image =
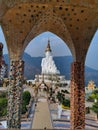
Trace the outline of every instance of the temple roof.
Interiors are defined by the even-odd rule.
[[[48,42],[47,47],[45,51],[45,52],[50,51],[51,52],[52,51],[51,48],[50,44],[50,40],[48,38]]]

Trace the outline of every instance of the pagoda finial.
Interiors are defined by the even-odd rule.
[[[51,53],[50,41],[48,37],[48,42],[47,47],[45,51],[45,52],[50,51]]]

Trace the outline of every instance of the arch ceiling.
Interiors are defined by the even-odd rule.
[[[45,12],[45,15],[44,13],[42,17],[41,15],[41,17],[36,23],[33,27],[28,35],[25,40],[23,50],[25,49],[25,48],[32,39],[33,38],[42,33],[46,31],[49,31],[55,34],[61,38],[66,42],[70,49],[71,51],[72,49],[72,53],[74,56],[74,48],[71,37],[70,38],[70,33],[69,33],[67,28],[62,19],[58,17],[54,12],[53,14],[53,10],[51,13],[51,10],[47,10],[49,11]]]
[[[22,50],[26,47],[30,40],[39,34],[45,31],[49,31],[54,33],[56,34],[64,40],[69,47],[73,55],[76,60],[84,60],[91,40],[98,27],[98,0],[85,0],[81,1],[75,0],[60,0],[60,2],[57,0],[52,1],[48,0],[43,1],[39,0],[4,0],[6,1],[1,0],[0,7],[0,22],[2,26],[7,43],[11,58],[12,54],[16,54],[16,58],[17,57],[21,55],[21,50]]]

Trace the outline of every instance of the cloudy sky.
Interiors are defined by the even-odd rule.
[[[31,41],[27,47],[26,46],[25,52],[32,56],[33,57],[44,56],[44,52],[47,45],[48,38],[49,39],[50,39],[52,51],[53,56],[62,56],[71,55],[71,53],[69,49],[65,43],[58,37],[52,33],[48,32],[44,32],[46,33],[43,33],[39,35]],[[91,44],[88,51],[85,64],[90,67],[98,70],[98,62],[96,62],[96,59],[98,59],[98,29],[97,31],[94,36],[94,37],[91,42]],[[2,34],[2,30],[0,26],[0,43],[1,41],[4,45],[4,54],[7,54],[8,53],[6,44],[3,33]]]

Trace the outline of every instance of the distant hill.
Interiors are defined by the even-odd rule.
[[[34,79],[35,75],[36,74],[40,74],[41,72],[41,63],[42,57],[32,57],[29,55],[25,53],[24,54],[23,59],[25,62],[25,70],[24,74],[27,79]],[[70,79],[70,66],[73,61],[72,56],[62,56],[58,57],[54,57],[54,60],[57,66],[58,70],[60,70],[60,73],[63,75],[65,75],[66,79]],[[85,80],[86,78],[85,83],[87,84],[89,80],[93,80],[98,87],[98,71],[93,69],[86,66],[85,69]],[[4,58],[7,64],[9,64],[8,55],[4,55]]]

